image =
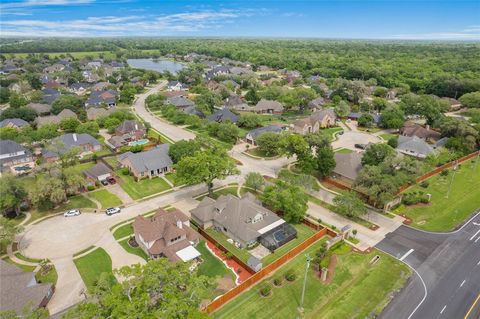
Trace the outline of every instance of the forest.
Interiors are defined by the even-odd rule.
[[[98,38],[94,39],[36,39],[31,41],[8,39],[0,39],[1,52],[6,56],[10,53],[55,53],[105,51],[112,51],[117,58],[157,57],[169,54],[185,55],[194,52],[220,58],[227,58],[251,63],[256,67],[263,65],[277,69],[282,68],[300,71],[304,76],[319,75],[328,79],[343,78],[351,80],[358,79],[363,80],[374,79],[378,85],[390,88],[403,86],[413,92],[458,98],[464,94],[480,90],[480,44],[467,42],[436,42],[390,41],[331,40],[245,39],[197,38],[193,39],[183,38]]]

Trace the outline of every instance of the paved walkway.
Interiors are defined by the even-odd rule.
[[[150,95],[157,93],[167,85],[167,81],[162,81],[144,93],[137,95],[137,97],[132,108],[133,111],[140,117],[150,124],[152,128],[160,132],[175,142],[181,140],[189,140],[195,138],[195,134],[192,133],[181,128],[171,124],[157,117],[147,110],[145,106],[145,99]]]
[[[121,200],[124,205],[128,205],[134,202],[134,201],[121,187],[118,183],[115,184],[106,186],[106,189],[110,192],[115,195]]]

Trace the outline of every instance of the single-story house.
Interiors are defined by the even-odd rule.
[[[13,311],[18,315],[22,314],[24,307],[28,305],[34,309],[46,306],[54,294],[55,288],[53,284],[49,283],[37,283],[34,272],[26,272],[16,266],[1,260],[0,261],[0,280],[2,289],[2,293],[0,295],[0,312]]]
[[[441,139],[441,133],[430,129],[428,125],[425,127],[416,123],[411,121],[407,121],[399,131],[401,135],[410,137],[415,136],[419,138],[424,140],[429,143],[434,143]]]
[[[29,108],[35,111],[38,115],[42,115],[49,114],[51,111],[52,106],[48,104],[36,103],[30,103],[26,106]]]
[[[224,108],[226,108],[231,110],[244,111],[248,111],[251,109],[249,105],[243,101],[241,97],[235,94],[233,94],[228,97],[225,100],[224,104]]]
[[[398,144],[396,150],[400,153],[418,158],[419,159],[424,159],[430,154],[435,152],[435,148],[429,144],[424,140],[416,136],[405,136],[401,135],[398,139]]]
[[[323,108],[326,103],[326,102],[325,98],[321,97],[319,97],[309,102],[308,107],[314,109],[319,109]]]
[[[173,96],[175,97],[167,98],[166,100],[166,104],[170,104],[178,108],[183,109],[190,107],[195,105],[194,102],[182,96]]]
[[[283,106],[280,102],[272,100],[268,100],[262,99],[252,108],[253,111],[257,113],[275,114],[279,114],[283,112],[284,109]]]
[[[112,90],[107,90],[109,91],[93,91],[85,103],[85,107],[96,107],[100,106],[105,105],[110,108],[116,106],[116,97],[118,93],[116,91]]]
[[[39,127],[45,124],[58,124],[64,119],[69,118],[73,118],[78,119],[78,117],[74,112],[69,109],[63,109],[59,114],[55,115],[45,116],[41,117],[37,117],[35,120],[36,125]]]
[[[227,109],[222,109],[217,111],[213,114],[208,116],[207,117],[208,120],[220,123],[223,123],[229,121],[233,123],[237,123],[239,121],[240,117],[240,116],[234,113]]]
[[[18,118],[13,118],[9,119],[5,119],[0,122],[0,128],[5,128],[9,127],[11,128],[20,129],[25,126],[28,126],[29,124],[29,123],[22,119]]]
[[[360,112],[352,112],[347,115],[347,118],[351,120],[358,121],[358,120],[364,113]],[[379,114],[373,113],[365,113],[371,115],[373,119],[373,123],[378,126],[380,123],[381,116]]]
[[[198,225],[204,229],[213,227],[216,230],[223,233],[234,241],[237,246],[243,248],[252,246],[259,242],[264,246],[272,251],[298,236],[294,228],[277,215],[260,204],[251,193],[247,193],[244,197],[239,198],[230,194],[226,195],[222,195],[216,200],[209,197],[204,197],[197,207],[190,211],[192,218]]]
[[[190,226],[190,222],[187,216],[178,210],[172,212],[168,212],[160,208],[158,212],[151,218],[146,218],[140,215],[136,217],[133,223],[133,227],[136,241],[149,257],[154,259],[163,257],[168,258],[170,262],[187,261],[200,257],[200,253],[195,248],[199,241],[199,236]]]
[[[42,91],[44,95],[43,95],[42,99],[42,103],[52,105],[55,100],[60,96],[60,92],[56,90],[52,89],[43,89]]]
[[[108,166],[103,163],[99,162],[101,163],[98,163],[94,166],[88,169],[83,171],[83,173],[89,182],[92,184],[103,181],[110,177],[112,177],[113,172],[112,171]]]
[[[268,132],[279,133],[280,133],[284,130],[281,126],[275,125],[271,125],[267,126],[258,128],[252,130],[247,133],[245,138],[247,143],[254,145],[256,145],[256,139],[261,135]]]
[[[167,87],[168,91],[180,91],[188,89],[186,88],[188,87],[184,84],[178,81],[169,81]]]
[[[11,140],[0,140],[0,174],[9,171],[14,174],[20,174],[29,171],[35,167],[35,160],[32,153],[27,149],[21,145]]]
[[[98,107],[100,108],[88,108],[86,112],[87,114],[87,119],[92,121],[104,116],[107,116],[112,113],[116,111],[116,109],[117,108],[113,107],[107,109],[103,108]]]
[[[164,174],[171,171],[173,163],[169,155],[169,144],[162,144],[147,151],[136,153],[129,152],[119,155],[118,159],[122,167],[129,169],[133,174],[137,180],[147,177],[150,178]]]
[[[42,156],[48,161],[54,161],[58,160],[59,155],[66,153],[74,148],[78,148],[80,152],[77,154],[81,157],[101,150],[102,146],[100,142],[90,135],[86,133],[79,134],[75,133],[69,133],[56,137],[48,148],[42,150]]]
[[[342,153],[336,152],[334,155],[336,165],[332,172],[331,176],[332,178],[341,180],[349,184],[353,183],[357,177],[359,173],[362,168],[362,162],[361,164],[362,155],[358,153],[354,152],[348,153]]]

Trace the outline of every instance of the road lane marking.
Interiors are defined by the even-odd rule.
[[[480,235],[475,241],[474,243],[477,243],[480,239]]]
[[[465,284],[466,280],[463,280],[461,284],[460,283],[460,287],[461,287]]]
[[[403,255],[399,260],[402,261],[411,254],[414,250],[415,249],[411,249]],[[479,231],[480,233],[480,230]]]
[[[471,241],[472,240],[480,233],[480,228],[469,240]]]
[[[477,263],[477,266],[480,265],[480,259]]]
[[[474,302],[471,306],[467,313],[466,314],[464,318],[464,319],[468,319],[469,316],[472,311],[477,303],[480,299],[480,294],[479,294]]]
[[[445,305],[440,312],[440,314],[442,314],[446,308],[448,306]]]

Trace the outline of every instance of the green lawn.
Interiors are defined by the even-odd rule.
[[[97,191],[91,192],[88,193],[88,196],[96,200],[101,203],[102,207],[102,208],[106,208],[118,206],[122,205],[122,201],[114,194],[110,193],[107,189],[102,189]]]
[[[98,248],[84,256],[74,260],[74,262],[88,290],[88,291],[92,292],[95,285],[101,274],[105,272],[112,274],[112,261],[110,257],[103,248]]]
[[[35,275],[37,282],[42,283],[49,283],[56,284],[58,277],[58,275],[54,266],[51,263],[52,268],[46,273],[42,273],[42,272],[41,268]]]
[[[113,234],[114,238],[117,240],[133,234],[133,228],[132,223],[128,223],[130,224],[127,224],[118,228]]]
[[[163,179],[159,177],[151,178],[153,179],[146,178],[136,182],[132,176],[128,175],[124,175],[120,172],[117,172],[117,174],[120,178],[122,182],[120,184],[123,190],[129,194],[131,198],[136,200],[151,195],[165,191],[171,188],[170,187],[167,182]]]
[[[460,165],[460,168],[456,171],[448,198],[446,198],[447,192],[453,176],[453,170],[449,169],[449,176],[441,176],[440,174],[428,179],[429,187],[423,188],[417,185],[406,191],[408,192],[415,191],[421,191],[432,194],[431,204],[427,206],[413,207],[404,207],[403,213],[413,219],[412,226],[431,231],[448,231],[453,229],[460,223],[473,213],[479,207],[480,199],[480,163],[475,167],[475,160],[471,160]]]
[[[344,130],[340,127],[331,127],[333,128],[328,128],[322,129],[319,131],[329,136],[330,140],[333,140],[333,134],[337,132],[343,131]]]
[[[5,257],[1,259],[6,262],[16,266],[20,268],[25,272],[33,272],[35,270],[36,266],[31,266],[20,264],[15,263],[15,262],[8,257]]]
[[[245,152],[253,156],[258,157],[264,158],[267,159],[272,159],[278,157],[276,156],[268,156],[261,150],[257,147],[255,148],[249,149]]]
[[[341,246],[337,254],[338,261],[333,280],[330,284],[326,285],[320,282],[311,267],[308,274],[304,306],[305,312],[303,318],[327,318],[331,319],[358,318],[365,318],[379,314],[389,301],[392,292],[401,288],[405,283],[411,272],[407,266],[387,255],[375,250],[366,255],[346,251]],[[283,276],[287,270],[292,269],[297,273],[297,279],[292,283],[284,282],[280,288],[272,287],[272,295],[268,298],[262,298],[259,294],[259,285],[245,292],[226,305],[214,314],[214,318],[233,318],[237,319],[248,318],[260,319],[265,318],[295,318],[299,317],[298,309],[303,281],[303,275],[305,267],[305,254],[301,254],[279,270],[271,277]],[[311,255],[320,247],[321,240],[305,251]],[[376,255],[382,256],[375,265],[371,265],[370,260]],[[267,279],[270,283],[273,279]]]
[[[37,259],[31,258],[24,256],[19,252],[17,252],[13,255],[19,259],[27,262],[38,263],[39,263],[43,260],[41,259]]]
[[[234,245],[228,242],[227,241],[228,237],[221,232],[216,231],[211,228],[210,228],[205,231],[209,234],[209,235],[213,237],[216,241],[223,245],[230,252],[238,258],[246,263],[250,257],[251,256],[249,252],[245,249],[242,249],[238,248]]]
[[[234,279],[234,275],[232,271],[225,267],[225,265],[209,251],[206,247],[205,241],[201,241],[195,248],[201,253],[201,257],[203,261],[197,268],[197,273],[200,275],[204,275],[213,278],[222,278],[227,274],[233,277]]]
[[[179,186],[178,184],[177,177],[175,173],[167,173],[166,175],[165,173],[165,178],[171,182],[174,186]]]
[[[119,167],[119,163],[116,157],[114,156],[106,158],[103,159],[114,169],[117,169]]]
[[[119,242],[119,243],[127,252],[138,256],[142,258],[146,261],[150,260],[149,259],[148,255],[139,247],[131,247],[128,242],[129,239],[125,239],[125,240]]]
[[[81,195],[76,195],[68,198],[70,202],[62,204],[59,208],[54,209],[48,208],[40,208],[30,211],[31,215],[30,220],[26,223],[30,224],[39,219],[48,216],[52,215],[72,209],[79,209],[86,208],[93,209],[97,208],[96,204],[89,199]]]
[[[336,153],[347,154],[351,153],[354,151],[349,149],[343,148],[341,149],[339,149],[335,151]]]
[[[227,187],[219,190],[214,190],[213,194],[211,197],[214,199],[216,199],[222,195],[226,195],[231,194],[235,196],[237,196],[237,192],[238,186],[236,185],[234,186]],[[205,197],[209,195],[203,195],[195,199],[200,201]]]
[[[293,225],[297,231],[297,238],[289,242],[278,249],[274,253],[270,254],[262,259],[263,267],[273,262],[292,249],[297,246],[308,238],[315,234],[315,231],[309,227],[303,224],[296,224],[298,225]]]
[[[387,141],[392,138],[397,137],[399,136],[396,134],[390,134],[386,133],[388,134],[381,134],[380,136],[386,141]]]

